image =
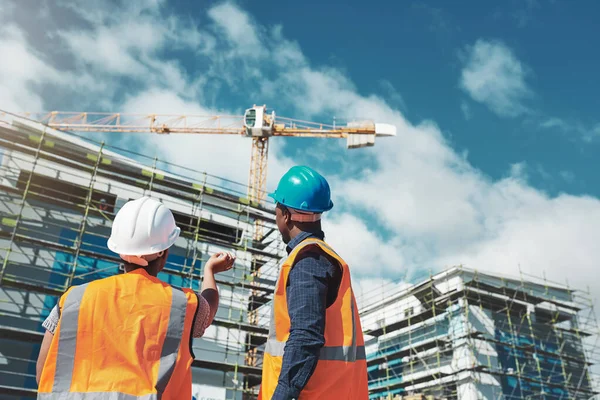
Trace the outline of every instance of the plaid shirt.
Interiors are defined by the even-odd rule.
[[[272,400],[297,399],[315,370],[320,349],[324,344],[325,318],[326,308],[335,302],[342,276],[340,267],[332,262],[324,253],[318,250],[311,250],[302,253],[296,260],[294,265],[289,274],[287,290],[287,303],[291,324],[290,334],[285,346],[281,372]],[[323,231],[316,234],[303,232],[290,241],[286,249],[288,254],[305,239],[314,237],[324,240]]]

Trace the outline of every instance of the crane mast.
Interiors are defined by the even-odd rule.
[[[249,174],[248,197],[250,202],[260,204],[264,199],[266,187],[268,154],[269,141],[267,137],[260,137],[258,138],[253,138],[252,143],[251,164]]]

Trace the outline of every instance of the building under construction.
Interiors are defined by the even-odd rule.
[[[372,300],[361,309],[361,319],[366,336],[370,399],[507,399],[593,399],[597,395],[592,372],[597,353],[592,336],[597,334],[598,329],[591,299],[584,293],[532,278],[522,279],[503,278],[456,267],[414,285],[406,285],[392,290],[385,288],[370,297],[386,297]]]
[[[40,326],[63,292],[70,286],[113,275],[119,272],[120,259],[106,248],[106,243],[115,214],[126,201],[146,195],[158,198],[170,208],[182,233],[169,255],[167,266],[159,277],[173,286],[200,289],[204,262],[216,251],[232,251],[238,257],[234,269],[216,276],[220,291],[220,307],[214,322],[202,338],[194,340],[195,359],[193,378],[195,389],[215,399],[255,398],[261,373],[261,349],[266,341],[267,328],[265,322],[276,277],[276,266],[282,255],[282,247],[275,225],[273,209],[251,204],[247,199],[245,186],[129,152],[51,129],[35,122],[15,117],[0,119],[0,304],[0,399],[36,398],[35,364],[44,329]]]

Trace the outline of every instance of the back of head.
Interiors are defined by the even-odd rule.
[[[129,263],[145,267],[150,262],[161,256],[163,251],[172,246],[180,235],[180,228],[176,226],[173,215],[169,209],[158,200],[146,196],[136,200],[130,201],[123,206],[116,215],[112,225],[111,235],[107,243],[108,248],[119,255],[124,260]]]

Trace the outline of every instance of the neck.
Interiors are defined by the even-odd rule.
[[[155,267],[154,269],[152,265],[148,265],[150,266],[144,268],[144,267],[138,265],[127,263],[124,264],[124,269],[125,273],[127,273],[140,269],[145,269],[146,271],[150,276],[157,277],[158,273],[158,272]]]
[[[322,232],[321,223],[319,222],[313,222],[311,223],[298,223],[294,225],[290,231],[290,238],[293,239],[303,232],[314,234],[318,234],[318,233]]]

